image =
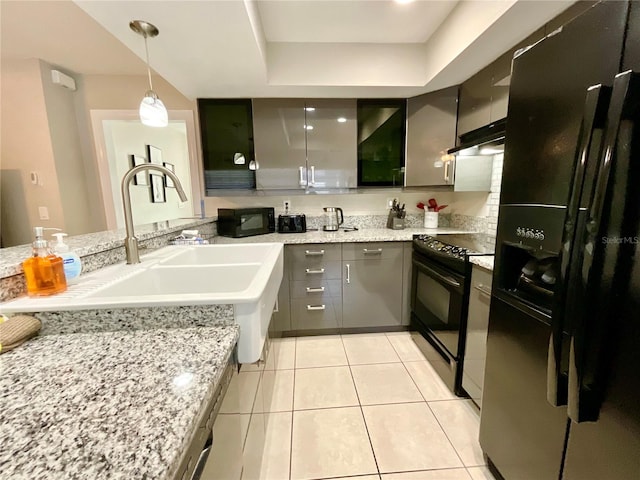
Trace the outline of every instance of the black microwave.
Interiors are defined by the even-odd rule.
[[[270,233],[275,232],[275,213],[274,208],[245,208],[227,209],[219,208],[218,212],[217,229],[218,235],[237,238]]]

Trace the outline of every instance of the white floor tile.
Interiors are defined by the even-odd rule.
[[[341,338],[341,336],[322,336],[298,337],[296,343],[295,368],[301,368],[348,365],[347,359]]]
[[[454,449],[425,402],[421,403],[368,406],[362,407],[367,426],[378,464],[381,473],[387,473],[444,468],[462,467],[462,464]]]
[[[295,375],[294,410],[336,407],[355,406],[359,405],[358,399],[349,367],[344,365],[337,367],[331,367],[300,369],[296,370]]]
[[[470,400],[455,400],[451,401],[430,402],[429,406],[462,460],[465,466],[473,466],[484,465],[485,461],[479,443],[479,413],[477,409]]]
[[[294,370],[265,371],[263,373],[263,412],[276,412],[293,411]]]
[[[268,413],[266,417],[265,443],[260,475],[260,480],[289,479],[291,447],[292,412]]]
[[[291,480],[304,480],[334,477],[373,474],[378,473],[360,408],[356,407],[299,411],[294,411],[291,474]]]
[[[257,392],[261,374],[260,372],[241,372],[233,378],[229,386],[220,409],[220,413],[251,413],[252,411]]]
[[[426,359],[423,354],[413,340],[411,336],[408,332],[391,332],[386,334],[389,341],[392,345],[397,354],[403,362],[412,361],[422,361]]]
[[[467,469],[468,472],[473,480],[495,480],[495,478],[487,467],[481,466],[483,467],[471,467]]]
[[[424,471],[404,473],[386,474],[382,475],[382,480],[472,480],[465,468],[456,468],[454,469],[445,469]]]
[[[216,419],[213,429],[213,433],[214,443],[202,473],[202,480],[217,480],[221,479],[232,480],[239,480],[240,478],[243,466],[243,442],[244,436],[241,415],[237,414],[219,414]]]
[[[418,362],[406,362],[405,365],[410,374],[426,401],[458,399],[449,389],[427,361],[420,361]]]
[[[418,402],[424,400],[402,363],[389,363],[387,364],[361,365],[353,365],[351,369],[360,401],[361,405],[370,405],[409,402]]]
[[[265,370],[274,370],[293,369],[295,366],[295,358],[296,338],[282,338],[272,340],[271,347],[265,366]]]
[[[341,477],[336,478],[336,477],[331,478],[330,480],[380,480],[380,477],[377,475],[367,475],[363,476],[359,476]]]
[[[396,362],[400,362],[399,358],[385,334],[358,334],[354,335],[343,335],[342,338],[347,355],[348,360],[350,365],[363,364],[370,364]]]

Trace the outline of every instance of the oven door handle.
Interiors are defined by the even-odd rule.
[[[425,273],[443,283],[452,287],[460,288],[462,284],[452,277],[443,275],[438,272],[415,260],[412,260],[413,265],[421,271]]]

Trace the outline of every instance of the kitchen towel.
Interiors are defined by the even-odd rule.
[[[0,324],[0,353],[4,353],[15,348],[37,334],[41,327],[41,322],[36,317],[25,315],[16,315],[1,323]]]

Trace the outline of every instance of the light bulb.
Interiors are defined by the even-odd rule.
[[[153,91],[149,89],[140,103],[139,113],[141,121],[144,125],[155,127],[166,127],[168,124],[168,113],[166,108],[163,103]]]

